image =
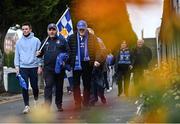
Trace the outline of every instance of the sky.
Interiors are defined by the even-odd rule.
[[[163,9],[163,0],[157,0],[155,3],[146,5],[145,6],[141,6],[133,4],[127,4],[127,7],[130,18],[131,23],[134,31],[137,35],[139,39],[140,39],[142,35],[141,34],[143,28],[144,34],[144,38],[150,38],[155,37],[156,28],[157,28],[161,25],[161,21]]]

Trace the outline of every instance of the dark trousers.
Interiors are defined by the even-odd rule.
[[[104,77],[104,81],[106,89],[109,89],[109,84],[107,76],[107,71],[106,71],[104,72],[103,73]]]
[[[50,106],[52,102],[52,95],[54,85],[55,87],[55,103],[57,107],[57,108],[62,107],[62,102],[63,92],[63,88],[64,78],[65,72],[64,70],[59,74],[54,73],[56,72],[52,72],[45,70],[44,71],[45,87],[44,91],[45,103],[46,105]]]
[[[97,103],[98,99],[98,95],[101,99],[101,101],[105,100],[104,91],[105,79],[106,81],[104,74],[102,66],[101,66],[97,68],[94,67],[93,71],[92,72],[92,79],[91,83],[92,81],[92,86],[91,91],[92,89],[90,104],[94,105],[96,101]]]
[[[67,88],[68,91],[72,91],[73,87],[73,77],[68,77],[69,85]]]
[[[91,67],[89,62],[81,62],[82,70],[74,70],[73,73],[73,82],[74,80],[73,89],[73,93],[76,107],[77,106],[81,106],[81,102],[82,104],[82,101],[84,106],[88,106],[89,104],[90,95],[91,83],[92,65]],[[83,90],[83,101],[81,97],[80,82],[80,77],[82,77],[83,85],[84,89]]]
[[[39,92],[38,85],[38,78],[37,69],[39,68],[20,68],[20,73],[22,77],[25,81],[27,85],[27,87],[29,87],[29,79],[30,81],[30,82],[32,89],[35,101],[36,99],[37,101]],[[28,89],[27,90],[23,88],[22,91],[23,98],[25,106],[29,105],[29,98]]]
[[[104,87],[99,85],[98,83],[93,81],[92,84],[93,82],[92,87],[92,91],[93,89],[92,94],[92,96],[90,102],[90,104],[94,105],[96,101],[97,103],[98,100],[98,95],[100,97],[101,101],[106,100],[104,93]]]
[[[117,78],[118,82],[117,80],[118,88],[118,95],[120,95],[121,94],[123,90],[122,85],[123,80],[124,82],[124,92],[126,96],[130,95],[128,93],[130,78],[130,72],[127,68],[127,70],[122,70],[118,71],[118,80]]]
[[[67,90],[70,91],[72,91],[73,87],[73,77],[72,76],[68,77],[70,76],[65,73],[65,78],[67,78],[69,83],[69,86],[67,86]]]

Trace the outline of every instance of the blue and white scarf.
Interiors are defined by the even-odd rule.
[[[81,55],[80,48],[80,36],[78,32],[77,35],[77,43],[78,41],[77,45],[76,54],[75,66],[74,70],[82,70],[81,63],[80,55],[81,57],[80,53]],[[84,57],[84,61],[89,61],[90,59],[88,51],[88,32],[86,32],[85,37],[85,50],[84,55],[85,53]]]

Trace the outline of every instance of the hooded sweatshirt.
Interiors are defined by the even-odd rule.
[[[41,60],[36,57],[36,50],[37,52],[41,44],[40,40],[33,35],[35,34],[31,32],[29,36],[27,37],[26,38],[23,34],[22,38],[17,41],[15,50],[15,54],[14,63],[15,67],[26,68],[33,68],[37,67],[41,64]]]

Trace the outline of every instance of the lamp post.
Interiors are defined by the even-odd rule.
[[[159,40],[159,36],[160,28],[159,26],[156,30],[155,34],[156,38],[156,42],[157,54],[157,59],[158,67],[160,67],[160,53]]]

